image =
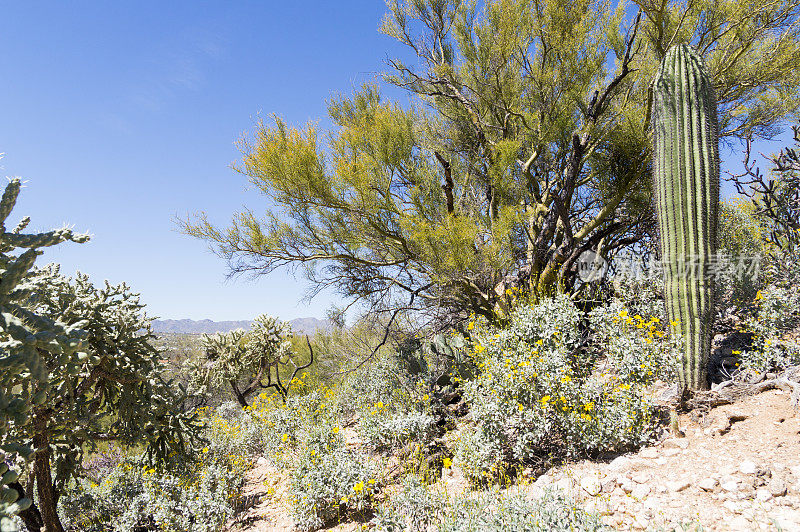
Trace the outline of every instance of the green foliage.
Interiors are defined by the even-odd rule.
[[[654,82],[653,117],[654,157],[657,207],[668,316],[685,340],[685,348],[679,372],[681,384],[692,389],[704,389],[708,387],[707,365],[711,347],[711,338],[714,313],[714,293],[713,278],[709,275],[712,261],[716,261],[719,190],[719,169],[717,105],[711,78],[701,57],[688,44],[680,44],[668,49]]]
[[[540,532],[555,530],[572,530],[591,531],[603,529],[598,517],[587,514],[574,503],[558,492],[548,491],[538,498],[531,500],[522,493],[492,491],[484,492],[476,496],[466,496],[450,497],[423,484],[418,477],[408,476],[403,479],[402,490],[394,494],[388,502],[380,506],[377,516],[371,522],[377,531],[386,532],[405,530],[410,532],[501,531],[506,530]]]
[[[683,353],[681,337],[676,334],[669,334],[665,331],[661,318],[645,314],[646,318],[639,313],[631,314],[626,306],[619,300],[614,300],[609,304],[593,309],[588,316],[595,346],[606,358],[608,369],[624,382],[649,385],[658,379],[668,382],[674,382],[676,375],[676,369]]]
[[[237,401],[243,406],[248,406],[249,397],[263,389],[274,388],[285,398],[297,372],[292,373],[287,382],[282,381],[281,373],[290,368],[296,370],[308,367],[310,362],[302,367],[295,363],[292,343],[290,339],[291,331],[289,326],[268,315],[260,315],[254,320],[251,331],[239,330],[211,335],[203,335],[203,348],[205,353],[187,361],[185,372],[192,374],[192,389],[200,394],[208,394],[210,390],[226,386],[230,386]]]
[[[253,422],[252,415],[231,403],[209,413],[205,420],[203,435],[207,440],[205,447],[197,451],[192,460],[180,460],[167,470],[158,469],[149,464],[145,456],[140,454],[95,455],[87,463],[85,475],[69,485],[61,499],[61,512],[67,529],[91,532],[109,531],[120,532],[134,532],[147,529],[181,532],[209,532],[221,530],[226,522],[235,512],[246,472],[252,465],[253,460],[264,451],[262,436],[263,426]],[[101,461],[100,468],[92,464]]]
[[[795,337],[786,336],[786,332],[794,332],[800,323],[800,295],[795,287],[787,288],[775,286],[770,286],[758,292],[754,302],[758,306],[755,314],[747,318],[742,325],[742,329],[753,334],[753,348],[737,354],[740,360],[739,369],[744,372],[752,372],[756,374],[783,370],[800,364],[800,345]]]
[[[310,428],[308,436],[299,452],[299,456],[291,472],[293,512],[296,525],[300,530],[313,530],[342,517],[354,514],[364,515],[372,509],[375,503],[373,498],[380,480],[377,469],[368,457],[347,449],[338,428],[325,425],[317,428]]]
[[[31,423],[13,423],[2,437],[5,444],[21,443],[36,448],[35,458],[29,465],[31,472],[23,486],[26,493],[38,492],[37,506],[31,512],[40,512],[45,525],[55,531],[61,530],[56,511],[56,503],[70,480],[81,477],[84,452],[96,450],[99,442],[117,441],[120,445],[145,448],[147,461],[160,466],[172,464],[186,456],[199,442],[199,424],[195,414],[181,412],[182,393],[160,377],[163,370],[161,354],[153,346],[154,337],[137,296],[124,284],[113,286],[107,283],[102,289],[93,286],[86,275],[78,274],[74,280],[60,275],[58,267],[53,265],[28,274],[24,308],[32,315],[80,329],[83,334],[80,350],[72,352],[37,350],[47,378],[44,383],[24,371],[6,380],[28,393]]]
[[[370,85],[328,103],[332,129],[324,138],[316,125],[294,126],[277,117],[258,123],[252,136],[241,143],[242,161],[235,167],[270,201],[271,209],[262,220],[250,209],[234,214],[230,227],[215,227],[204,214],[183,224],[186,233],[209,241],[236,271],[270,272],[287,264],[298,265],[317,288],[334,287],[345,297],[379,309],[407,308],[451,325],[473,312],[493,320],[507,278],[539,297],[574,285],[574,263],[584,249],[599,250],[607,259],[651,233],[652,168],[648,126],[652,79],[670,44],[683,41],[703,50],[719,101],[720,135],[733,139],[772,135],[782,120],[799,109],[800,28],[796,2],[721,0],[639,2],[642,19],[630,20],[627,3],[596,0],[530,2],[521,0],[478,2],[427,0],[390,1],[382,29],[410,52],[410,61],[392,60],[386,80],[412,97],[408,108],[381,98],[379,88]]]
[[[29,507],[31,503],[30,497],[18,499],[20,494],[6,485],[17,480],[17,473],[9,468],[7,462],[13,462],[15,456],[29,457],[31,450],[30,441],[20,436],[20,432],[29,429],[31,406],[45,403],[48,393],[49,379],[48,368],[43,357],[51,356],[73,361],[84,337],[79,329],[81,324],[69,324],[57,317],[46,316],[31,307],[28,300],[33,288],[29,276],[36,258],[42,254],[41,248],[52,246],[65,241],[84,242],[89,238],[84,235],[75,235],[68,228],[40,234],[22,234],[31,219],[25,218],[11,231],[6,230],[6,223],[16,203],[22,185],[20,179],[13,179],[6,187],[0,201],[0,442],[5,453],[1,452],[0,509],[0,526],[10,527],[7,517]]]
[[[474,357],[480,372],[474,380],[464,382],[462,386],[475,425],[474,432],[461,433],[455,461],[474,484],[497,480],[521,464],[590,453],[621,451],[640,446],[652,438],[654,426],[654,408],[643,395],[638,383],[615,373],[613,368],[603,372],[593,371],[593,358],[579,350],[581,314],[567,297],[561,296],[533,307],[521,306],[512,311],[510,326],[502,329],[487,328],[479,324],[473,328]]]
[[[720,275],[717,279],[718,300],[716,305],[723,309],[733,308],[739,309],[751,302],[760,288],[765,285],[765,276],[760,270],[768,265],[770,248],[767,231],[763,222],[757,214],[755,206],[750,202],[742,200],[733,200],[720,202],[719,221],[719,254],[718,259]],[[751,269],[747,266],[750,259],[757,260],[757,266]]]

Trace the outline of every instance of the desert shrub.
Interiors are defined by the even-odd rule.
[[[61,502],[62,519],[67,530],[129,532],[151,529],[169,531],[209,532],[218,530],[234,514],[234,503],[243,483],[243,474],[247,466],[243,457],[230,457],[224,462],[208,462],[204,456],[198,464],[169,472],[158,471],[150,467],[138,456],[119,463],[100,482],[82,478],[66,493]]]
[[[484,492],[476,496],[464,496],[449,497],[426,486],[415,476],[404,478],[402,489],[378,509],[378,513],[371,523],[378,532],[393,532],[404,529],[411,532],[432,531],[446,532],[483,531],[533,531],[572,530],[590,531],[603,529],[598,517],[587,513],[559,492],[547,491],[539,498],[530,501],[523,493],[504,493],[497,491]]]
[[[401,391],[409,389],[413,385],[397,358],[389,354],[385,354],[366,364],[346,376],[337,389],[337,409],[341,416],[346,417],[354,415],[358,412],[380,402],[387,405],[408,404],[409,398]]]
[[[367,457],[346,448],[340,428],[323,425],[312,431],[299,449],[299,454],[291,473],[291,488],[295,525],[302,530],[313,530],[347,515],[368,513],[374,506],[374,494],[379,481],[378,470]]]
[[[631,315],[653,316],[662,321],[666,320],[666,308],[664,304],[664,279],[653,271],[649,271],[640,273],[635,271],[620,271],[614,278],[614,297],[610,302],[618,299]]]
[[[743,329],[754,334],[752,348],[741,353],[735,352],[740,358],[739,369],[743,372],[751,371],[757,373],[782,370],[800,363],[800,347],[796,338],[783,334],[796,328],[800,322],[800,295],[795,288],[787,288],[776,286],[770,286],[757,293],[754,303],[757,307],[755,314],[744,321]]]
[[[429,413],[416,411],[399,412],[387,414],[386,407],[382,402],[378,402],[370,408],[363,411],[358,423],[358,431],[370,448],[377,451],[388,451],[413,441],[424,443],[432,440],[437,433],[436,418]]]
[[[606,305],[593,309],[588,316],[595,348],[608,360],[608,371],[612,371],[624,382],[633,382],[643,384],[650,384],[657,379],[672,381],[676,374],[676,362],[681,354],[681,337],[670,333],[658,316],[650,315],[632,314],[621,300],[616,299]]]
[[[234,513],[238,502],[246,471],[251,467],[253,459],[264,451],[267,428],[255,420],[252,412],[230,401],[214,409],[199,409],[202,415],[204,447],[196,450],[192,460],[177,460],[167,469],[153,467],[142,454],[126,455],[117,448],[93,455],[84,464],[85,476],[69,484],[59,503],[62,519],[67,530],[128,532],[147,530],[207,532],[219,530]]]
[[[760,270],[760,264],[766,257],[768,232],[756,213],[756,209],[752,202],[743,200],[729,200],[720,203],[718,236],[719,242],[718,258],[717,297],[717,307],[722,309],[742,307],[752,301],[757,291],[763,287],[763,276],[752,275]],[[753,259],[757,260],[759,264],[758,270],[752,271],[740,267]]]
[[[654,428],[653,407],[642,395],[639,384],[608,373],[599,374],[588,371],[587,356],[576,348],[580,341],[576,331],[580,313],[564,295],[534,307],[522,306],[514,310],[509,327],[499,329],[473,324],[473,356],[480,371],[476,378],[465,382],[462,387],[475,426],[473,434],[463,434],[457,445],[456,460],[469,480],[475,484],[496,479],[504,474],[509,466],[553,456],[573,456],[590,453],[619,451],[639,446],[650,440]]]

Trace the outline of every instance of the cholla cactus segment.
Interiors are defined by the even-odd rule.
[[[43,359],[45,353],[54,357],[70,357],[80,348],[83,337],[79,324],[67,325],[56,319],[44,315],[32,306],[31,295],[35,290],[31,280],[31,273],[36,259],[41,253],[40,248],[51,246],[67,240],[82,242],[89,238],[84,235],[75,235],[68,228],[41,234],[21,234],[31,220],[24,218],[9,232],[6,223],[15,205],[21,189],[21,180],[14,179],[9,182],[0,198],[0,439],[6,452],[26,456],[32,451],[25,443],[31,440],[19,436],[19,432],[28,427],[30,410],[41,402],[51,385],[51,376]],[[0,454],[0,529],[6,524],[6,518],[28,507],[32,503],[29,498],[18,499],[18,492],[7,485],[16,480],[16,473],[8,469],[5,454]]]
[[[655,79],[653,105],[654,168],[656,200],[665,283],[667,314],[676,331],[684,336],[685,346],[679,372],[681,383],[691,389],[707,389],[707,366],[711,343],[711,330],[713,318],[713,280],[709,274],[711,263],[716,258],[719,191],[718,129],[716,103],[712,84],[701,57],[687,44],[672,46],[666,54]]]

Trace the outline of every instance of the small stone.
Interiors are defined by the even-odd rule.
[[[753,529],[750,523],[745,517],[741,516],[736,516],[727,523],[731,530],[738,531],[749,531]]]
[[[663,456],[666,457],[671,457],[677,455],[681,453],[681,450],[676,448],[668,448],[670,449],[665,449],[663,452]]]
[[[758,489],[756,492],[756,499],[762,502],[765,502],[772,498],[772,494],[766,489],[761,488],[763,489]]]
[[[624,479],[620,484],[621,489],[627,494],[628,494],[632,492],[635,485],[630,479]]]
[[[741,463],[739,467],[739,471],[744,474],[751,475],[757,473],[757,468],[756,464],[748,460],[746,460]]]
[[[725,482],[721,484],[722,489],[726,491],[727,492],[733,492],[738,491],[738,482],[734,480],[730,480],[732,481]]]
[[[642,484],[634,486],[631,492],[631,496],[635,498],[640,500],[644,499],[648,496],[651,491],[650,486]]]
[[[620,470],[625,468],[630,464],[630,459],[626,456],[619,456],[610,462],[608,466],[610,470]]]
[[[631,477],[633,481],[639,484],[644,484],[650,481],[651,478],[649,474],[641,472],[636,474]]]
[[[626,494],[624,490],[620,487],[618,486],[613,490],[611,494],[616,497],[624,497]]]
[[[716,479],[710,477],[706,477],[698,482],[698,486],[705,491],[713,491],[717,487],[718,483]]]
[[[663,457],[658,457],[660,458],[655,459],[655,463],[660,466],[663,465],[667,464],[667,458]]]
[[[773,478],[767,486],[768,490],[773,497],[781,497],[787,494],[787,488],[785,482],[777,478]]]
[[[580,484],[581,488],[591,496],[593,497],[599,494],[602,490],[602,485],[597,477],[590,476],[586,476],[581,479]]]
[[[740,513],[741,511],[739,504],[733,501],[728,500],[723,503],[723,507],[729,510],[730,512],[735,513]]]
[[[682,438],[669,438],[662,443],[662,447],[665,449],[685,449],[689,447],[689,443],[686,439]]]
[[[639,453],[642,458],[653,459],[658,457],[659,456],[658,451],[656,448],[651,447],[643,449],[640,453]]]
[[[686,489],[691,485],[689,481],[683,480],[677,481],[670,481],[666,483],[668,489],[673,492],[678,492],[682,491]]]
[[[260,457],[256,460],[257,465],[264,465],[268,464],[268,461],[264,456]]]
[[[649,519],[642,515],[637,515],[634,520],[634,525],[638,528],[642,529],[643,530],[648,528],[649,524]]]

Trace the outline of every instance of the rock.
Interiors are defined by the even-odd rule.
[[[728,500],[723,503],[723,507],[729,510],[730,512],[735,513],[741,513],[741,509],[739,505],[733,501]]]
[[[739,471],[744,474],[749,475],[755,474],[757,472],[757,468],[756,464],[748,460],[746,460],[741,463],[739,467]]]
[[[656,459],[655,458],[655,463],[660,466],[660,465],[664,465],[667,463],[667,459],[664,457],[660,457]]]
[[[666,457],[671,457],[677,455],[681,453],[681,450],[676,448],[672,448],[668,449],[663,450],[663,456]]]
[[[780,527],[779,530],[796,530],[800,529],[800,512],[786,509],[782,509],[771,516],[773,520],[773,526]]]
[[[617,483],[616,478],[612,477],[606,477],[601,481],[602,487],[602,491],[606,493],[611,493],[616,487]]]
[[[641,472],[643,473],[638,473],[634,475],[631,477],[633,481],[639,484],[644,484],[650,481],[651,478],[649,474],[645,473]]]
[[[572,479],[566,477],[558,480],[553,485],[558,489],[567,492],[572,490],[574,486],[574,483]]]
[[[608,466],[610,470],[618,470],[625,469],[630,463],[630,459],[626,456],[619,456],[610,462]]]
[[[256,460],[257,465],[264,465],[268,464],[268,461],[264,456],[260,457]]]
[[[772,498],[772,495],[769,490],[763,488],[756,490],[756,499],[762,502],[766,502]]]
[[[669,481],[665,484],[669,490],[673,492],[678,492],[682,491],[686,489],[691,485],[689,481],[683,480],[677,481]]]
[[[599,494],[602,490],[602,485],[600,481],[597,477],[591,476],[584,476],[580,481],[580,485],[583,490],[591,496],[593,497]]]
[[[631,496],[639,500],[643,500],[650,494],[651,490],[650,486],[644,484],[640,484],[634,486],[631,492]]]
[[[740,516],[736,516],[727,523],[731,531],[751,531],[752,527],[751,523],[744,517]]]
[[[767,488],[768,490],[773,497],[781,497],[787,494],[787,487],[784,481],[778,478],[774,478],[768,483]]]
[[[601,521],[603,525],[613,528],[617,523],[613,515],[605,515],[601,517]]]
[[[730,480],[732,481],[725,482],[721,484],[722,489],[727,492],[734,492],[738,491],[738,482],[734,480]]]
[[[686,439],[680,438],[669,438],[662,443],[662,447],[665,449],[685,449],[689,447],[689,443]]]
[[[650,519],[643,515],[637,514],[634,519],[634,525],[638,528],[643,530],[648,528]]]
[[[629,494],[632,492],[635,485],[630,479],[624,479],[620,484],[621,489],[627,494]]]
[[[702,489],[709,492],[714,490],[718,486],[718,482],[715,478],[707,477],[698,482],[697,485]]]
[[[642,458],[652,459],[657,458],[659,455],[657,448],[650,447],[642,450],[639,454]]]

